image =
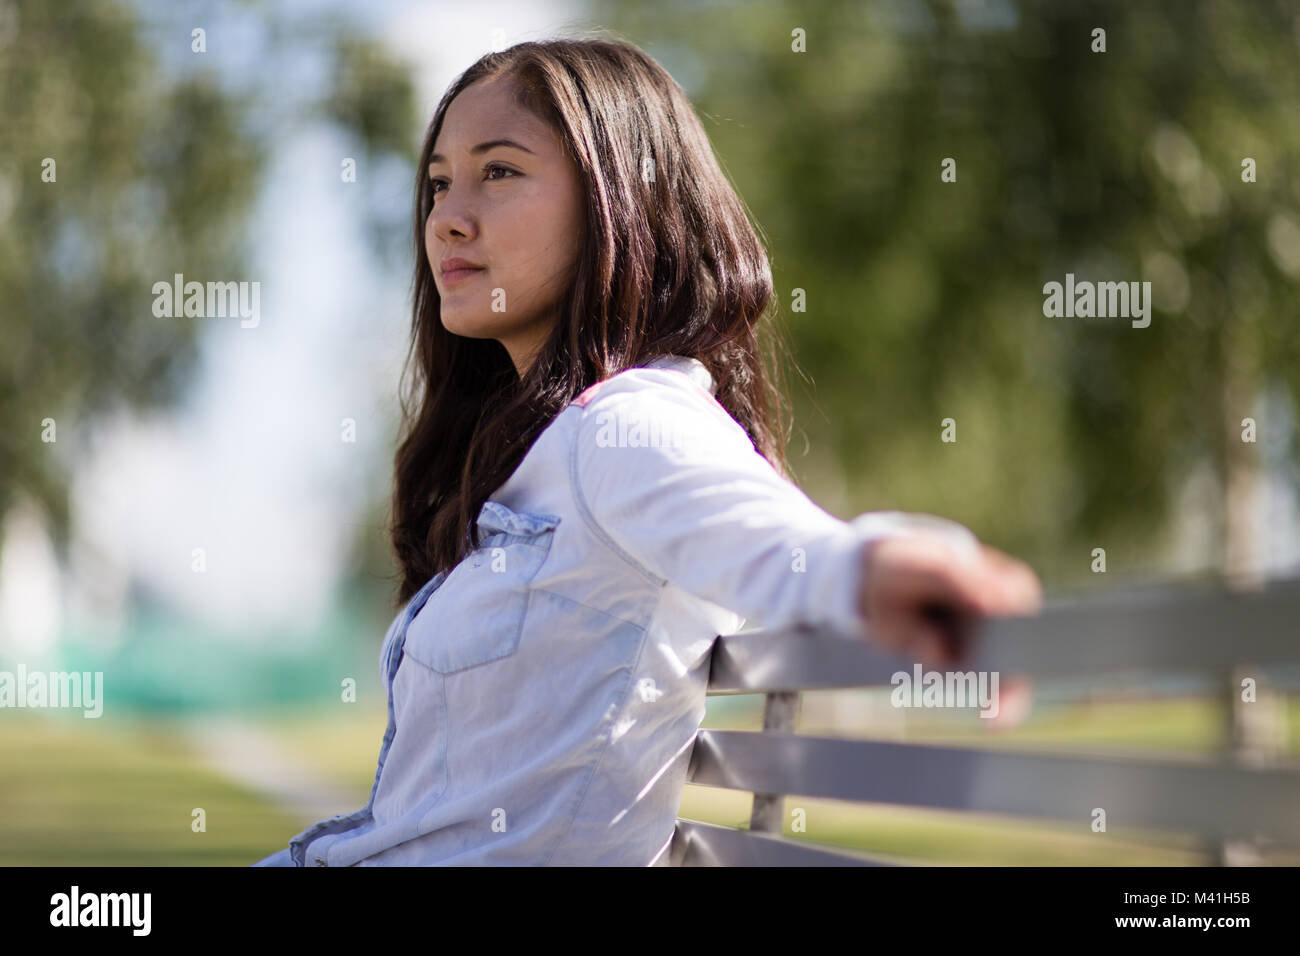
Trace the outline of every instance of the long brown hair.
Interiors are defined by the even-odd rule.
[[[680,87],[654,59],[620,37],[526,42],[483,56],[459,76],[444,94],[427,129],[417,170],[412,338],[402,377],[402,429],[396,455],[390,536],[402,575],[398,604],[404,603],[435,574],[456,565],[478,542],[476,519],[482,504],[508,479],[543,428],[587,386],[662,353],[698,358],[715,378],[717,400],[746,431],[758,450],[783,476],[789,477],[782,446],[788,438],[777,358],[788,354],[767,313],[773,290],[768,256],[743,204],[721,169],[700,122]],[[587,200],[585,234],[574,278],[558,304],[558,321],[522,378],[499,341],[458,336],[446,330],[440,319],[440,301],[424,246],[424,227],[434,202],[426,170],[448,106],[462,90],[479,80],[499,76],[512,78],[519,103],[559,132],[580,174]]]

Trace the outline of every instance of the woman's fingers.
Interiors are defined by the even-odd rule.
[[[986,544],[981,544],[981,556],[984,562],[986,579],[994,584],[995,597],[992,605],[994,609],[987,612],[994,614],[1026,614],[1037,613],[1041,608],[1041,582],[1028,564]]]
[[[974,613],[993,615],[1036,612],[1041,604],[1041,587],[1037,577],[1027,564],[985,544],[981,544],[977,552],[966,554],[954,551],[939,539],[920,534],[907,538],[898,538],[880,543],[888,568],[884,576],[890,579],[889,598],[894,600],[935,602],[952,605]]]
[[[986,609],[998,606],[999,596],[993,594],[995,576],[990,572],[982,555],[965,557],[955,553],[942,540],[926,535],[907,536],[881,542],[876,554],[877,562],[872,583],[882,605],[910,605],[931,604],[957,607],[964,610],[987,613]]]
[[[892,650],[906,650],[935,663],[950,663],[965,656],[974,633],[974,619],[979,616],[1035,613],[1041,606],[1041,586],[1036,574],[1023,562],[985,544],[968,553],[955,550],[939,537],[923,533],[877,541],[867,582],[870,613],[880,644]]]

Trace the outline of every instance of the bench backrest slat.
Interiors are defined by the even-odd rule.
[[[1256,594],[1231,594],[1194,589],[1158,600],[1150,595],[1056,603],[1034,617],[993,619],[981,625],[972,655],[957,669],[1043,677],[1088,678],[1136,672],[1167,674],[1214,673],[1243,664],[1260,666],[1300,663],[1300,585],[1278,583]],[[893,673],[912,670],[912,661],[877,651],[857,637],[796,628],[785,632],[755,631],[716,639],[709,687],[710,693],[746,693],[888,685]]]
[[[686,778],[692,783],[759,792],[1087,821],[1096,807],[1105,809],[1110,826],[1221,832],[1245,835],[1260,829],[1300,842],[1300,770],[1260,770],[1208,762],[1123,760],[824,738],[793,734],[700,730]]]

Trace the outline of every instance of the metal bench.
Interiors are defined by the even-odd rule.
[[[1118,677],[1141,679],[1144,692],[1157,693],[1160,678],[1183,674],[1201,675],[1224,702],[1224,748],[1200,759],[1096,757],[814,737],[794,733],[802,691],[888,685],[893,673],[912,670],[913,661],[877,652],[862,642],[807,630],[776,634],[759,631],[720,638],[714,644],[708,694],[766,694],[762,732],[700,729],[691,753],[687,782],[754,793],[749,829],[679,819],[664,865],[892,865],[895,861],[783,837],[783,807],[787,794],[1073,821],[1086,833],[1095,807],[1105,808],[1108,824],[1196,833],[1203,837],[1207,864],[1232,863],[1230,848],[1263,838],[1285,846],[1300,846],[1300,770],[1278,750],[1276,727],[1256,718],[1255,703],[1241,701],[1241,678],[1255,677],[1262,691],[1296,679],[1300,652],[1300,577],[1237,591],[1220,584],[1167,585],[1045,603],[1040,616],[986,621],[971,657],[953,670],[1026,675],[1038,682],[1075,681],[1084,687],[1103,687]]]

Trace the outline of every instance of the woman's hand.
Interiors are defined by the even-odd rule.
[[[864,553],[859,606],[871,640],[885,650],[913,655],[925,665],[940,666],[952,664],[966,657],[977,618],[984,615],[1016,615],[1037,613],[1041,605],[1041,587],[1038,577],[1027,564],[981,542],[964,548],[938,533],[924,530],[886,536],[870,543]]]

